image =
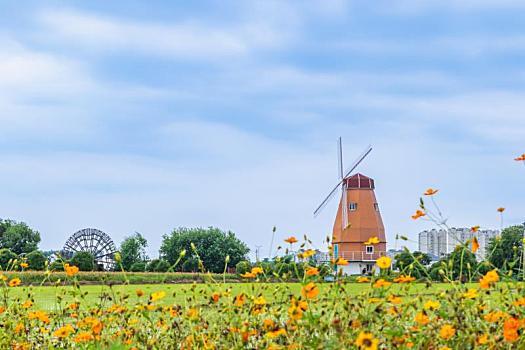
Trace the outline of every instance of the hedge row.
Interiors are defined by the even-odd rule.
[[[154,273],[150,272],[144,273],[101,272],[80,272],[74,277],[82,284],[126,284],[124,283],[139,284],[172,283],[197,282],[209,282],[211,278],[218,281],[222,281],[225,276],[226,282],[239,282],[241,279],[236,274],[227,274],[224,276],[221,274],[185,273]],[[48,275],[43,271],[24,271],[22,272],[4,272],[3,274],[9,279],[17,277],[26,285],[41,285],[39,284],[51,285],[60,282],[70,283],[71,279],[67,277],[65,272],[53,272]]]

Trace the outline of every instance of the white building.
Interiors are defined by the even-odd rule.
[[[478,261],[484,260],[488,252],[488,247],[491,239],[500,234],[500,230],[479,230],[476,232],[472,232],[471,228],[450,228],[448,231],[443,229],[437,230],[438,229],[426,230],[419,233],[419,251],[439,257],[442,257],[452,252],[456,246],[470,240],[476,235],[480,247],[476,253],[476,257]]]

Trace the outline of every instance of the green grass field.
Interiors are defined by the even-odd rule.
[[[92,307],[100,303],[107,305],[113,303],[113,298],[117,299],[128,294],[130,301],[137,301],[136,291],[141,290],[145,293],[144,300],[153,292],[166,291],[166,298],[162,300],[164,304],[183,304],[194,301],[206,303],[213,292],[219,290],[224,292],[231,289],[231,294],[236,295],[244,291],[250,294],[262,294],[268,302],[285,302],[290,295],[299,295],[301,287],[300,283],[227,283],[225,284],[157,284],[135,285],[116,285],[112,287],[100,285],[85,285],[80,288],[83,295],[82,307]],[[30,288],[35,298],[34,303],[36,308],[47,310],[52,310],[56,307],[57,296],[63,296],[63,303],[72,303],[76,297],[72,295],[74,290],[73,286],[42,286],[40,287],[23,287],[11,288],[9,296],[10,301],[20,300],[25,302],[27,293]],[[450,284],[433,284],[430,288],[426,288],[425,284],[419,283],[410,284],[409,292],[402,290],[403,285],[392,285],[393,292],[403,295],[431,294],[452,288]],[[352,295],[356,295],[370,288],[369,284],[347,283],[342,286]],[[329,288],[330,284],[319,284],[321,290]],[[77,295],[76,299],[82,301]]]

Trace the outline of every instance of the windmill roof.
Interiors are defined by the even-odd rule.
[[[347,188],[355,188],[374,189],[375,187],[374,180],[371,178],[364,175],[360,173],[357,173],[351,176],[350,176],[345,179]]]

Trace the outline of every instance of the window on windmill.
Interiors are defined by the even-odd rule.
[[[373,254],[374,252],[374,246],[370,245],[372,246],[366,246],[366,253],[369,254]]]
[[[349,210],[352,211],[356,211],[357,209],[357,203],[353,202],[349,203]]]
[[[374,206],[375,210],[379,212],[379,207],[378,203],[374,203]]]

